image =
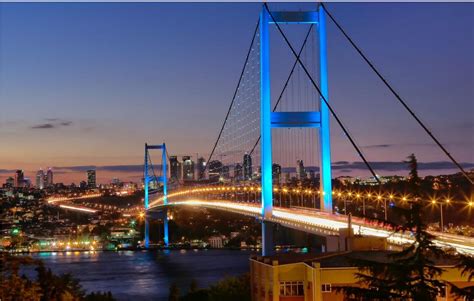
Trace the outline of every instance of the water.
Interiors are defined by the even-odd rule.
[[[57,274],[70,273],[80,280],[82,286],[88,291],[111,291],[117,300],[167,300],[170,284],[174,282],[180,287],[180,293],[187,292],[192,279],[196,279],[199,287],[207,287],[226,276],[235,276],[249,272],[249,260],[250,252],[229,250],[185,250],[159,251],[130,251],[108,252],[95,252],[39,253],[32,256],[41,260]]]

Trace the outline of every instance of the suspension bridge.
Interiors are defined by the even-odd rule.
[[[146,221],[145,226],[145,248],[150,245],[148,220],[158,215],[164,221],[163,242],[168,247],[169,241],[167,210],[176,206],[189,206],[216,209],[254,217],[262,224],[262,255],[271,255],[274,249],[272,236],[274,223],[280,225],[325,237],[329,246],[330,240],[352,232],[367,236],[386,238],[391,245],[404,245],[414,241],[410,233],[394,233],[393,229],[366,219],[366,201],[373,200],[383,203],[384,219],[388,220],[389,204],[409,202],[411,196],[397,195],[380,191],[375,194],[333,190],[332,183],[330,121],[332,117],[376,181],[381,184],[373,167],[331,104],[328,82],[326,23],[330,20],[393,95],[397,101],[456,166],[472,187],[472,179],[384,77],[322,3],[314,11],[272,11],[264,4],[255,27],[242,70],[229,107],[204,169],[198,171],[198,179],[186,186],[177,180],[173,165],[168,168],[169,157],[166,144],[145,145],[144,176]],[[294,62],[277,97],[272,97],[271,92],[277,87],[271,87],[270,56],[270,27],[275,28],[291,52]],[[463,253],[474,253],[474,239],[440,232],[433,232],[436,236],[435,243],[443,247],[451,248]],[[310,178],[318,178],[319,188],[299,186],[288,189],[283,183],[292,179],[281,179],[286,166],[291,166],[297,161],[296,177],[302,184],[307,175],[303,164],[318,167],[309,169]],[[342,215],[334,212],[333,199],[347,200],[361,205],[361,217],[348,215],[345,207]],[[288,25],[305,27],[306,33],[301,47],[296,49],[283,29]],[[153,151],[159,152],[161,161],[154,164],[151,160]],[[291,206],[291,196],[297,195],[299,206]],[[465,203],[466,207],[474,207],[471,199]]]

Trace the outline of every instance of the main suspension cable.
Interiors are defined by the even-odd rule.
[[[371,61],[367,57],[362,51],[355,43],[342,27],[335,19],[332,14],[328,11],[325,5],[322,2],[321,5],[323,7],[327,14],[336,26],[352,46],[364,60],[396,98],[399,102],[409,113],[417,122],[431,138],[437,145],[449,158],[457,167],[461,172],[466,179],[472,184],[474,184],[473,180],[471,179],[463,168],[454,158],[441,143],[425,125],[408,105],[401,97],[381,74]]]

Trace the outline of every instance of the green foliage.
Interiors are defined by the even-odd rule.
[[[12,256],[4,252],[0,256],[1,277],[0,292],[0,300],[13,301],[19,300],[34,301],[73,301],[77,300],[96,301],[113,301],[112,293],[94,293],[86,295],[78,280],[74,278],[69,274],[55,275],[51,270],[46,268],[40,260],[35,260],[30,257]],[[27,266],[36,266],[37,279],[33,280],[29,279],[24,275],[20,277],[19,274],[20,268]]]
[[[412,204],[411,209],[406,209],[396,208],[396,211],[402,215],[403,224],[400,226],[396,226],[397,231],[405,231],[413,233],[414,242],[403,250],[392,254],[388,255],[387,260],[378,261],[372,260],[354,260],[355,265],[359,268],[360,272],[356,275],[362,287],[344,287],[341,289],[349,300],[386,300],[390,298],[397,300],[414,300],[427,301],[436,300],[437,293],[445,288],[445,284],[438,280],[438,276],[442,273],[442,269],[435,266],[434,258],[435,259],[446,255],[443,250],[433,243],[434,236],[429,233],[422,219],[422,207],[418,204]]]
[[[410,172],[409,170],[409,181],[411,185],[413,190],[417,189],[419,185],[421,180],[418,175],[418,165],[416,156],[413,153],[407,157],[408,161],[404,161],[409,165]]]
[[[250,279],[248,274],[246,274],[238,277],[227,277],[215,284],[211,286],[207,289],[198,289],[192,285],[189,293],[178,299],[181,301],[219,301],[223,300],[230,301],[251,301],[250,284]],[[171,287],[170,290],[171,293]]]
[[[168,300],[171,301],[179,301],[180,298],[178,297],[180,296],[179,289],[176,283],[174,283],[170,286],[169,291],[169,296]]]
[[[108,292],[103,292],[105,293],[99,292],[93,292],[87,295],[84,299],[84,301],[115,301],[110,291]]]

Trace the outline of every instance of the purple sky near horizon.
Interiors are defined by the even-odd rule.
[[[142,165],[144,142],[166,142],[172,154],[197,154],[207,156],[216,138],[236,84],[261,5],[256,3],[221,4],[210,3],[0,3],[0,181],[11,174],[9,170],[20,168],[29,172],[50,166],[62,167],[92,165]],[[327,3],[330,10],[398,91],[460,162],[474,163],[474,3]],[[332,23],[328,20],[328,52],[330,100],[370,161],[401,162],[411,153],[415,153],[420,162],[449,161],[400,106],[344,39]],[[272,51],[283,64],[272,68],[273,97],[281,89],[278,85],[288,72],[291,58],[281,39],[273,32]],[[360,161],[334,121],[331,134],[333,161]],[[126,170],[103,170],[98,176],[99,182],[106,182],[114,176],[137,179],[139,172]],[[56,179],[67,183],[85,178],[82,172],[57,173]],[[301,9],[314,8],[314,4],[269,4],[272,9]],[[290,30],[296,49],[301,43],[302,31]],[[423,172],[447,173],[456,170],[444,167]],[[361,169],[354,169],[351,174],[368,175]],[[381,174],[390,174],[394,171],[381,169]]]

